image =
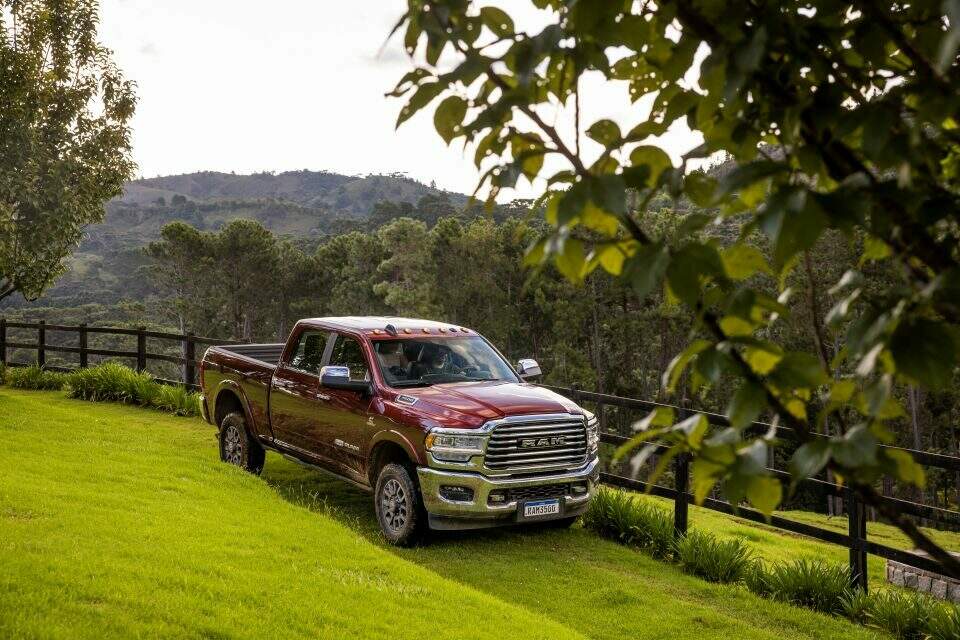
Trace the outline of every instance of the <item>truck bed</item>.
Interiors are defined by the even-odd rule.
[[[220,351],[230,353],[261,362],[275,367],[278,363],[285,345],[281,343],[278,344],[266,343],[264,344],[219,345],[215,348]]]

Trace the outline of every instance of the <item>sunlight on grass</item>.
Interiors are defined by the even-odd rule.
[[[121,405],[70,400],[55,392],[26,392],[0,387],[0,432],[6,444],[0,455],[0,606],[0,637],[98,638],[103,637],[568,638],[869,638],[875,635],[843,621],[755,597],[742,588],[710,584],[576,527],[570,531],[525,528],[439,535],[427,546],[403,551],[387,547],[379,534],[368,494],[271,454],[261,479],[218,463],[213,429],[199,421]]]

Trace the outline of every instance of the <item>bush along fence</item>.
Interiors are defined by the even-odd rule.
[[[867,587],[867,555],[872,554],[926,572],[955,580],[960,579],[960,575],[953,575],[939,563],[928,556],[899,549],[872,541],[867,538],[867,510],[852,491],[821,479],[809,478],[802,482],[817,484],[821,490],[844,499],[848,519],[848,534],[775,515],[768,520],[761,512],[745,507],[738,508],[726,501],[713,497],[706,498],[701,506],[710,509],[845,547],[849,550],[849,580],[851,588],[865,591]],[[672,500],[674,508],[673,519],[674,536],[678,540],[686,535],[689,527],[689,505],[694,500],[689,488],[689,458],[682,455],[673,460],[674,487],[648,483],[635,478],[608,472],[601,473],[601,480],[606,484],[631,490],[644,491]],[[593,403],[598,415],[602,415],[604,407],[616,407],[631,412],[648,412],[658,407],[671,407],[677,416],[686,417],[692,410],[649,401],[586,391],[576,388],[542,385],[579,403]],[[952,526],[960,526],[960,512],[890,497],[883,497],[902,513]],[[960,457],[951,456],[895,447],[884,447],[909,453],[921,465],[960,473]],[[601,435],[601,443],[618,446],[628,441],[629,437],[604,431]],[[706,417],[713,426],[730,426],[726,416],[699,411]],[[770,472],[786,485],[792,480],[788,472],[770,468]],[[783,439],[793,439],[792,430],[777,426],[777,436]],[[771,428],[770,424],[756,422],[752,427],[765,431]]]
[[[90,356],[124,359],[135,363],[134,369],[138,372],[146,372],[149,361],[158,361],[178,365],[180,372],[179,380],[156,377],[159,382],[181,384],[191,389],[199,389],[196,377],[197,368],[204,347],[214,344],[237,344],[237,341],[149,330],[143,327],[131,328],[48,324],[44,321],[33,323],[9,321],[0,317],[0,366],[27,366],[36,364],[45,369],[55,371],[68,371],[74,368],[87,368],[90,363]],[[128,341],[135,341],[135,348],[126,350],[91,347],[88,343],[91,335],[125,336]],[[48,364],[49,353],[78,354],[78,363],[76,367]],[[13,341],[8,338],[9,329],[36,330],[36,342]],[[36,357],[29,362],[8,360],[9,349],[26,349],[36,353]],[[159,353],[148,351],[148,339],[161,341],[170,346],[177,345],[176,353]],[[52,335],[62,336],[64,334],[76,334],[73,344],[49,341]]]

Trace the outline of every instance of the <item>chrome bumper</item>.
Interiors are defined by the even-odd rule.
[[[489,477],[474,473],[458,472],[421,467],[417,468],[423,502],[430,516],[430,523],[433,528],[472,528],[519,522],[517,511],[519,500],[513,500],[498,504],[489,504],[489,494],[494,491],[580,482],[587,481],[587,493],[579,496],[565,495],[561,501],[563,506],[559,514],[537,519],[546,520],[579,515],[584,512],[596,490],[599,479],[598,458],[594,458],[581,468],[570,471],[533,477]],[[468,501],[450,500],[440,495],[440,486],[452,486],[465,487],[473,490],[473,499]]]

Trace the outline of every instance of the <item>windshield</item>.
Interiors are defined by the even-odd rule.
[[[432,384],[456,382],[502,380],[517,382],[517,377],[509,366],[485,340],[477,336],[450,338],[410,338],[372,341],[380,370],[387,384],[394,387],[428,386]]]

